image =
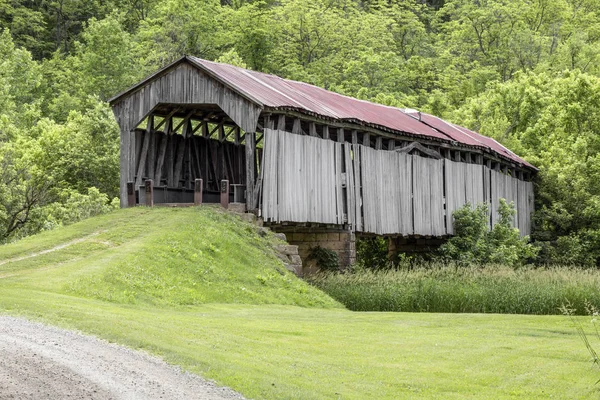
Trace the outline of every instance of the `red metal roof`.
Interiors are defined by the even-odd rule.
[[[192,57],[187,58],[202,69],[215,75],[230,86],[264,107],[283,109],[294,109],[300,112],[309,113],[338,120],[357,122],[389,129],[407,134],[420,136],[425,138],[457,143],[495,153],[515,162],[533,168],[534,167],[494,140],[429,114],[386,106],[341,95],[310,84],[284,79],[277,76],[245,69],[227,64],[223,64]]]

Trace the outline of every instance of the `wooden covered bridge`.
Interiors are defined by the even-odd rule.
[[[185,56],[110,100],[121,131],[121,207],[147,203],[208,203],[221,201],[244,204],[247,211],[258,215],[275,230],[286,232],[290,242],[298,245],[304,258],[312,246],[320,245],[337,251],[343,265],[354,261],[354,235],[375,234],[389,236],[391,245],[399,250],[439,243],[439,239],[453,234],[452,212],[465,204],[491,203],[490,226],[496,222],[499,198],[513,201],[517,209],[514,226],[529,235],[533,208],[533,187],[531,181],[536,169],[494,140],[425,113],[380,105],[343,96],[314,86],[232,66]]]

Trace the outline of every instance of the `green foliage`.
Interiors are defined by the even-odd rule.
[[[310,249],[309,255],[307,261],[314,260],[321,271],[332,271],[339,270],[339,258],[336,252],[332,250],[324,248],[320,246],[317,246]]]
[[[554,268],[525,268],[515,269],[503,266],[471,267],[460,267],[435,264],[425,268],[371,271],[367,270],[344,274],[338,273],[321,274],[308,278],[311,283],[354,311],[436,312],[445,313],[494,313],[517,314],[560,314],[562,305],[568,301],[582,314],[587,303],[600,307],[600,273],[596,270],[583,270],[579,268],[558,267]]]
[[[390,260],[388,260],[388,247],[387,240],[382,237],[366,237],[364,238],[357,238],[356,242],[357,262],[357,268],[361,269],[364,268],[377,270],[385,268],[390,265]]]
[[[185,53],[313,83],[340,93],[393,106],[419,108],[450,119],[495,138],[540,168],[536,189],[536,210],[533,237],[540,249],[538,263],[566,263],[600,267],[600,138],[600,61],[599,0],[522,2],[518,0],[345,1],[337,0],[230,0],[226,1],[174,0],[91,0],[32,1],[0,0],[0,143],[19,144],[12,158],[32,167],[28,175],[46,174],[56,193],[71,188],[84,195],[92,185],[110,197],[116,196],[118,134],[105,100]],[[511,253],[499,247],[494,259],[511,259]]]
[[[441,246],[440,250],[442,258],[462,266],[471,265],[500,264],[510,266],[519,266],[534,258],[537,254],[537,248],[529,243],[529,237],[521,237],[517,228],[513,228],[513,219],[516,213],[513,203],[509,204],[501,198],[498,211],[499,219],[493,228],[489,231],[489,210],[487,204],[477,205],[473,210],[469,204],[453,212],[454,224],[454,236]]]
[[[536,198],[535,229],[532,236],[542,248],[538,262],[545,263],[579,264],[590,267],[600,265],[600,156],[600,78],[576,72],[563,72],[557,78],[546,74],[519,74],[513,81],[494,85],[485,93],[471,100],[460,110],[460,122],[473,126],[485,134],[502,141],[521,154],[540,168],[539,181],[536,185]]]

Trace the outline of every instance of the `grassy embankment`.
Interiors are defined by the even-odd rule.
[[[587,398],[598,395],[597,376],[577,335],[565,317],[550,316],[377,313],[352,313],[327,296],[284,271],[270,249],[271,238],[261,238],[252,227],[231,216],[207,209],[130,209],[93,219],[0,248],[0,311],[37,319],[68,328],[73,328],[163,356],[166,360],[238,390],[250,398],[292,399],[439,398]],[[30,256],[54,248],[53,252]]]
[[[596,270],[586,270],[575,268],[524,268],[516,269],[500,266],[481,268],[462,267],[458,268],[439,265],[419,268],[411,270],[365,271],[342,274],[335,273],[318,275],[311,278],[311,282],[350,309],[356,311],[428,312],[465,313],[535,314],[542,315],[562,314],[560,308],[568,303],[580,314],[584,315],[588,303],[600,309],[600,273]]]

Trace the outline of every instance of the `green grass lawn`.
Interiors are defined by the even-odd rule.
[[[161,356],[167,361],[231,387],[250,398],[288,399],[453,398],[497,399],[502,398],[596,398],[600,391],[595,383],[600,376],[569,320],[562,316],[378,313],[350,313],[324,294],[284,272],[269,247],[274,238],[264,238],[236,218],[210,210],[137,209],[120,211],[0,248],[0,263],[80,239],[84,239],[60,250],[0,265],[0,311],[16,315],[23,315],[68,328],[73,328]],[[211,265],[216,271],[204,273]],[[176,294],[179,286],[185,294]]]

